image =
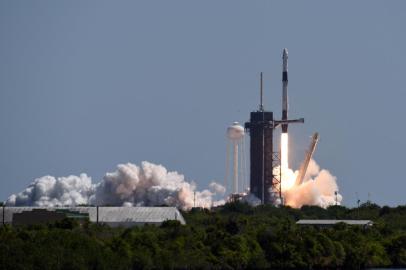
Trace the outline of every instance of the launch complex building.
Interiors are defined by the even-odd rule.
[[[304,118],[296,119],[288,119],[288,97],[287,93],[288,87],[288,54],[287,49],[283,49],[283,53],[282,90],[283,88],[282,101],[282,120],[274,119],[273,111],[265,111],[263,104],[263,93],[262,72],[260,82],[260,102],[258,110],[250,113],[250,120],[245,123],[245,129],[250,133],[250,192],[261,200],[261,204],[279,204],[283,203],[281,184],[283,180],[280,173],[278,174],[274,168],[280,167],[281,155],[274,147],[273,133],[276,128],[281,127],[283,133],[287,133],[288,129],[288,124],[295,123],[304,123]]]

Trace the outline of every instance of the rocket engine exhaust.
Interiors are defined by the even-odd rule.
[[[288,155],[288,133],[282,133],[281,136],[281,166],[282,172],[289,168]]]

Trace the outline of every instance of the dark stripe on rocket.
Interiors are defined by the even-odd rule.
[[[288,131],[288,125],[286,124],[282,124],[282,133],[287,133]],[[288,111],[284,110],[282,112],[282,120],[287,120],[287,112]]]
[[[288,72],[287,71],[283,71],[282,77],[282,81],[285,82],[289,81],[288,80]]]

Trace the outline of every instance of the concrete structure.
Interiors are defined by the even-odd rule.
[[[104,224],[114,227],[129,227],[137,225],[150,224],[156,224],[158,225],[167,220],[177,220],[182,224],[186,224],[182,215],[176,207],[57,207],[53,208],[37,207],[0,207],[0,225],[8,224],[13,225],[24,225],[54,222],[66,217],[71,218],[89,219],[90,222]]]
[[[296,224],[301,225],[308,225],[322,227],[327,227],[332,226],[339,223],[344,223],[348,225],[354,225],[358,226],[369,227],[373,225],[373,222],[370,220],[300,220],[296,222]]]

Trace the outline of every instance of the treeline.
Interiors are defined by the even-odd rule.
[[[394,208],[382,207],[369,203],[353,209],[337,206],[324,209],[317,207],[304,207],[300,209],[285,207],[260,206],[255,208],[239,203],[232,203],[213,210],[196,209],[183,213],[188,225],[181,225],[175,221],[168,221],[159,226],[150,225],[128,229],[116,228],[87,223],[80,225],[73,220],[66,220],[45,226],[17,227],[0,227],[0,269],[214,269],[272,268],[277,269],[292,268],[315,269],[355,269],[375,267],[406,267],[406,205]],[[369,219],[374,221],[374,226],[367,228],[346,225],[341,223],[329,228],[301,227],[294,223],[299,219]]]

